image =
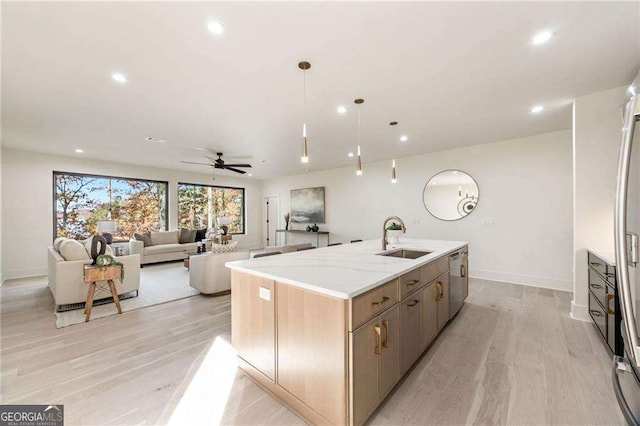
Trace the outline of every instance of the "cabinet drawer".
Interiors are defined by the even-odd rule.
[[[449,271],[449,258],[448,256],[444,256],[436,260],[436,264],[437,276],[439,276],[444,273]]]
[[[611,265],[597,256],[590,252],[588,252],[588,260],[589,266],[602,275],[611,285],[615,286],[616,278],[616,269],[614,265]]]
[[[395,279],[353,299],[351,309],[351,330],[354,330],[381,312],[389,308],[394,304],[398,302],[399,293],[398,284],[398,279]]]
[[[592,293],[589,293],[589,313],[595,324],[605,340],[607,340],[606,318],[606,314],[595,298]]]
[[[430,282],[437,278],[439,274],[438,275],[437,265],[437,261],[434,261],[424,266],[420,269],[422,269],[422,279],[425,284]]]
[[[597,298],[601,305],[606,306],[606,295],[608,291],[608,287],[606,283],[599,274],[594,271],[593,269],[589,268],[589,289],[592,294]]]
[[[412,293],[422,287],[427,281],[424,281],[422,275],[422,268],[417,268],[417,269],[401,276],[399,279],[400,290],[401,294],[401,299]]]

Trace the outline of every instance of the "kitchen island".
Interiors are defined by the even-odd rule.
[[[241,368],[266,389],[313,424],[362,424],[427,348],[452,316],[449,306],[449,254],[467,250],[467,242],[404,239],[400,244],[389,245],[383,254],[378,240],[374,240],[268,257],[227,263],[232,270],[232,343],[238,353]],[[463,279],[466,298],[466,263],[457,274]]]

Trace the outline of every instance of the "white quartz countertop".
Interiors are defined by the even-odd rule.
[[[433,252],[415,260],[375,255],[383,252],[381,248],[381,240],[371,240],[278,255],[226,263],[227,267],[302,288],[342,299],[350,299],[444,255],[451,253],[465,246],[468,242],[400,238],[400,244],[389,244],[386,251],[392,251],[399,248]]]

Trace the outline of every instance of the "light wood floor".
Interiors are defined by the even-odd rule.
[[[197,296],[61,329],[54,327],[53,302],[44,279],[6,282],[0,289],[1,403],[65,404],[65,424],[181,424],[176,413],[188,411],[193,423],[212,424],[303,424],[299,418],[258,387],[243,374],[225,366],[223,371],[210,370],[227,364],[211,356],[220,341],[230,340],[230,295],[214,298]],[[624,424],[611,387],[610,359],[591,324],[574,321],[569,318],[570,293],[472,279],[467,303],[405,379],[371,418],[370,423],[375,425],[426,424]],[[186,404],[200,393],[204,402],[194,406]],[[216,395],[226,386],[223,397]],[[225,386],[225,374],[231,379]]]

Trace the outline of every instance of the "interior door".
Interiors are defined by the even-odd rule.
[[[265,247],[278,245],[276,230],[278,228],[279,220],[279,197],[276,195],[273,195],[264,197],[263,208],[264,228],[264,239],[263,243]]]

